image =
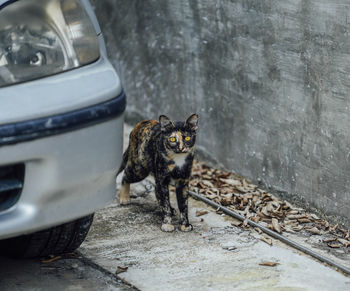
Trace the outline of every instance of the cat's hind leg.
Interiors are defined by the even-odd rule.
[[[128,161],[129,151],[129,147],[128,147],[123,154],[122,162],[120,167],[118,171],[116,176],[117,176],[124,170],[126,166]]]
[[[124,177],[123,178],[122,185],[121,189],[119,193],[119,201],[121,205],[126,205],[130,203],[130,183],[125,182]]]
[[[134,164],[128,163],[127,164],[125,168],[122,180],[122,185],[121,189],[119,193],[119,201],[121,205],[126,205],[130,203],[130,184],[142,181],[143,179],[147,177],[149,173],[145,169]]]
[[[122,180],[122,186],[119,193],[119,201],[121,205],[125,205],[129,203],[130,201],[130,183],[127,182],[126,173],[124,173]],[[116,176],[118,176],[126,167],[128,162],[129,150],[129,146],[124,153],[121,165],[118,171]]]

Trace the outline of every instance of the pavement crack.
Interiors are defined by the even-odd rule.
[[[75,252],[79,255],[79,260],[86,265],[87,265],[99,271],[114,281],[119,284],[122,283],[128,286],[131,289],[127,289],[130,290],[141,291],[141,290],[129,282],[124,279],[120,277],[116,274],[110,271],[99,265],[92,260],[83,255],[81,252],[77,251]]]

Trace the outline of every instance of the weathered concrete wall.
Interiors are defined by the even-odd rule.
[[[157,118],[160,113],[182,119],[194,111],[200,114],[199,146],[214,157],[227,168],[255,180],[260,179],[264,183],[289,194],[304,197],[307,202],[330,214],[337,214],[350,219],[350,125],[350,1],[346,0],[220,0],[176,0],[94,0],[94,5],[103,30],[112,61],[120,73],[129,99],[128,107],[129,115],[140,118]]]

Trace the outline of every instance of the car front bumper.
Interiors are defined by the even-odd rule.
[[[119,85],[109,90],[104,90],[102,101],[98,92],[90,92],[89,96],[94,95],[100,102],[94,105],[91,97],[89,105],[60,113],[12,123],[0,124],[0,167],[15,164],[24,164],[25,170],[23,187],[17,202],[9,208],[0,211],[0,239],[7,238],[30,233],[64,223],[92,213],[97,209],[102,207],[115,196],[115,176],[122,159],[123,131],[123,113],[126,105],[125,96]],[[112,96],[117,96],[106,100],[106,96]]]
[[[0,213],[0,239],[29,233],[78,218],[91,213],[103,206],[115,196],[115,178],[117,167],[121,162],[123,122],[123,115],[112,119],[77,130],[51,136],[9,146],[5,146],[0,149],[2,165],[21,163],[25,163],[25,175],[23,189],[18,202],[12,207]],[[6,152],[6,156],[1,154]]]

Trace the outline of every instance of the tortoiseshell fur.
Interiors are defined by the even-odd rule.
[[[193,161],[198,119],[198,115],[194,114],[188,118],[186,122],[173,122],[168,117],[161,115],[158,121],[154,120],[150,120],[139,122],[132,131],[129,138],[129,145],[123,156],[123,161],[118,173],[124,170],[124,174],[122,180],[122,187],[119,194],[120,204],[127,204],[130,200],[130,184],[141,181],[150,174],[154,176],[156,185],[155,190],[157,199],[161,208],[163,217],[163,222],[161,228],[164,231],[172,231],[175,229],[172,223],[172,216],[176,211],[170,206],[169,191],[169,185],[171,181],[175,182],[177,202],[181,217],[181,225],[180,229],[183,231],[191,231],[193,228],[188,219],[188,197],[187,190]],[[189,140],[185,140],[186,136]]]

